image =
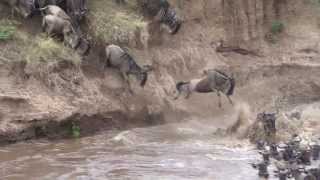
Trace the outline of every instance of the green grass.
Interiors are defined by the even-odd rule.
[[[12,39],[16,31],[16,30],[18,23],[14,21],[11,21],[7,19],[3,19],[1,20],[0,21],[0,41],[3,41]]]
[[[88,19],[90,19],[90,25],[91,31],[94,36],[106,42],[113,43],[127,43],[137,30],[146,26],[146,24],[143,20],[143,17],[139,14],[137,9],[136,0],[128,0],[126,5],[120,5],[116,4],[113,0],[103,0],[99,1],[89,1],[89,9],[91,9],[89,14]]]
[[[34,42],[29,45],[24,51],[25,56],[28,63],[46,62],[50,62],[58,60],[67,60],[71,61],[75,64],[79,64],[81,61],[81,57],[73,50],[68,47],[65,47],[62,42],[59,42],[51,38],[43,36],[37,36],[34,40]]]
[[[77,138],[79,138],[81,133],[80,131],[81,131],[80,127],[77,125],[75,124],[77,123],[72,122],[71,131],[72,137]]]

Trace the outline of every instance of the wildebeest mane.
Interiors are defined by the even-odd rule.
[[[130,71],[130,73],[135,74],[137,77],[141,75],[143,76],[140,82],[140,86],[143,87],[146,83],[148,79],[148,75],[147,72],[144,72],[141,67],[137,64],[133,58],[129,53],[125,52],[125,53],[120,57],[125,59],[124,60],[128,62]]]
[[[140,86],[143,87],[144,87],[148,79],[148,75],[145,71],[143,74],[143,78],[140,83]]]
[[[225,73],[219,70],[215,69],[212,69],[215,71],[220,74],[226,78],[229,78],[229,76]]]

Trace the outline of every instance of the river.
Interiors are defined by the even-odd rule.
[[[217,138],[210,132],[184,124],[168,124],[166,125],[134,129],[126,131],[111,131],[84,138],[52,141],[42,140],[34,140],[1,147],[0,152],[0,179],[11,180],[49,180],[53,179],[62,180],[68,180],[72,179],[79,180],[171,180],[238,180],[242,179],[249,180],[258,180],[257,171],[250,166],[248,162],[254,162],[260,157],[251,145],[245,141],[233,140],[230,138]]]

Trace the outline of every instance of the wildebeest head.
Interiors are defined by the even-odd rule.
[[[180,20],[178,20],[175,24],[173,28],[171,30],[171,34],[173,35],[177,33],[180,29],[182,24],[182,21]]]
[[[11,4],[13,5],[15,10],[25,18],[27,18],[31,16],[35,10],[35,5],[34,0],[10,0],[14,3]]]
[[[232,75],[229,79],[230,85],[228,90],[226,94],[228,96],[229,96],[233,95],[235,86],[235,80],[233,76]]]
[[[86,1],[87,0],[71,0],[67,1],[67,10],[70,15],[75,18],[76,18],[77,21],[81,21],[83,19],[87,12]]]
[[[171,9],[168,9],[163,17],[162,16],[161,22],[169,28],[169,33],[172,34],[176,34],[179,30],[181,28],[182,22],[181,18],[178,16],[175,10],[170,8]]]
[[[70,46],[71,48],[76,49],[80,42],[80,37],[74,30],[71,25],[70,26],[66,26],[63,31],[64,36],[64,40],[66,44]]]
[[[189,82],[179,81],[181,82],[176,83],[176,88],[179,93],[182,91],[183,84],[184,85],[189,84]]]

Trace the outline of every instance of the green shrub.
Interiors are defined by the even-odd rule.
[[[271,29],[270,30],[272,34],[278,34],[282,32],[284,28],[284,24],[282,22],[278,21],[274,21],[271,26]]]
[[[80,136],[80,132],[81,130],[79,126],[77,125],[75,124],[77,123],[72,122],[71,131],[72,136],[75,138],[81,137]]]
[[[0,41],[2,41],[7,40],[12,38],[16,31],[16,27],[19,23],[18,22],[6,19],[1,19],[0,22]]]

